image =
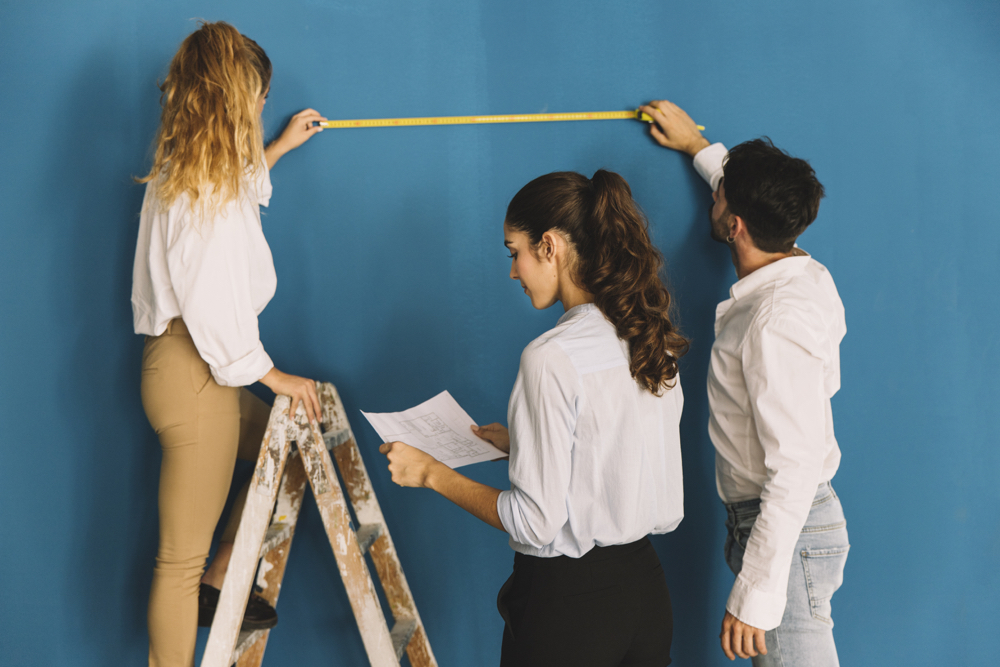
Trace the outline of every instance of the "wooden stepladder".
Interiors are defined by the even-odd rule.
[[[405,648],[412,667],[433,667],[437,665],[338,393],[331,383],[316,383],[322,407],[322,432],[302,419],[289,418],[289,397],[279,396],[275,401],[250,486],[226,577],[202,662],[201,667],[260,666],[270,631],[239,632],[255,573],[263,598],[276,605],[307,481],[312,490],[372,666],[398,666]],[[365,558],[365,552],[370,554],[395,621],[391,632],[383,614]],[[328,448],[333,451],[358,523],[355,527]]]

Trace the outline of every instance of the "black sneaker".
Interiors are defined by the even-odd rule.
[[[269,629],[277,625],[277,615],[275,609],[269,605],[266,601],[255,593],[251,593],[243,619],[241,630],[254,630]],[[201,582],[199,589],[198,604],[198,626],[203,627],[210,627],[212,623],[219,598],[220,590]]]

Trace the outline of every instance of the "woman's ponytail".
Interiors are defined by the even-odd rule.
[[[615,327],[618,337],[628,343],[631,374],[641,386],[658,395],[663,388],[671,388],[678,371],[678,359],[687,351],[688,341],[678,333],[670,319],[671,297],[660,277],[663,264],[662,256],[649,238],[647,221],[633,199],[627,182],[616,173],[600,169],[591,180],[575,172],[558,172],[540,177],[527,185],[515,196],[508,207],[506,223],[513,229],[527,233],[533,244],[537,244],[546,230],[557,229],[567,235],[577,254],[577,282],[594,296],[595,304]]]

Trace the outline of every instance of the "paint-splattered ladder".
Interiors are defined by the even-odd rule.
[[[336,389],[331,383],[316,383],[323,409],[322,432],[302,420],[289,419],[289,399],[280,395],[274,403],[235,542],[233,553],[203,658],[201,667],[260,666],[269,631],[239,632],[243,613],[256,572],[263,599],[276,604],[307,480],[312,489],[372,666],[398,666],[405,648],[411,667],[436,667],[436,663],[378,503]],[[364,555],[370,554],[395,621],[391,632],[383,614]],[[328,449],[333,451],[359,526],[355,529]]]

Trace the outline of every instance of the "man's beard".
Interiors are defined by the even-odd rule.
[[[722,225],[722,220],[726,218],[728,211],[728,206],[718,220],[712,217],[712,207],[709,208],[710,237],[717,242],[729,245],[728,236],[729,235],[723,236],[719,229],[720,227],[724,229],[726,228]]]

